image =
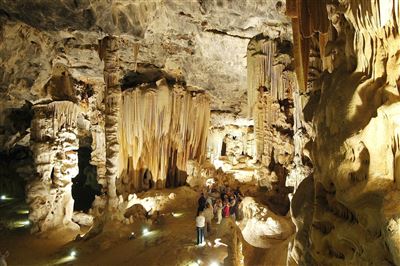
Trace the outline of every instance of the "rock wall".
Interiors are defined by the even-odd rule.
[[[305,189],[299,189],[293,197],[292,212],[299,230],[294,242],[290,260],[300,264],[352,264],[359,265],[364,264],[387,265],[400,264],[400,241],[398,200],[400,195],[398,185],[398,134],[400,62],[399,57],[400,44],[399,27],[400,2],[396,0],[392,1],[376,0],[372,1],[341,1],[337,2],[323,1],[288,1],[288,14],[292,17],[294,36],[296,67],[301,91],[311,91],[309,100],[304,109],[304,117],[312,121],[314,134],[309,143],[305,145],[309,149],[314,167],[312,201],[304,194]],[[310,57],[315,57],[315,51],[319,52],[321,75],[314,76],[316,70]],[[314,206],[310,213],[299,211],[307,206]]]

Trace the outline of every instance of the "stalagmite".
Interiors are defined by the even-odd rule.
[[[31,146],[34,156],[37,175],[27,186],[28,195],[27,198],[31,210],[29,218],[34,224],[33,231],[42,232],[60,227],[67,226],[77,229],[78,226],[72,222],[73,206],[73,201],[71,193],[71,188],[72,184],[71,179],[79,173],[77,151],[78,147],[77,130],[77,122],[78,106],[71,102],[61,101],[48,104],[40,104],[34,106],[34,117],[32,121],[31,134]]]

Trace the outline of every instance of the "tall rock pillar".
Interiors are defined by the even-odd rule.
[[[77,151],[79,147],[77,136],[77,120],[78,106],[71,102],[62,101],[45,104],[36,105],[33,107],[34,113],[31,129],[31,148],[33,153],[36,172],[36,176],[27,186],[27,201],[31,210],[29,218],[33,223],[32,232],[42,232],[59,227],[63,227],[67,226],[73,229],[80,229],[77,225],[72,222],[73,206],[74,202],[71,191],[72,185],[72,180],[78,173],[78,156]]]
[[[105,88],[105,128],[106,152],[106,174],[107,184],[108,206],[108,211],[112,212],[117,207],[118,201],[116,193],[116,180],[118,173],[118,156],[119,152],[118,133],[118,125],[120,108],[121,92],[119,81],[120,77],[118,62],[118,54],[119,42],[117,38],[112,36],[107,36],[100,41],[100,49],[99,51],[100,57],[104,62],[104,79],[106,87]]]

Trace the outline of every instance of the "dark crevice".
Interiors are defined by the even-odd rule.
[[[251,40],[250,39],[252,38],[248,37],[240,36],[241,35],[230,34],[226,32],[220,30],[214,29],[205,29],[206,32],[209,32],[220,35],[224,35],[236,38],[245,39]]]

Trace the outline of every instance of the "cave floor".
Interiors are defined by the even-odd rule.
[[[216,245],[217,242],[230,243],[229,223],[224,220],[219,226],[213,222],[213,231],[206,239],[208,244],[203,247],[196,247],[195,215],[196,211],[197,193],[188,193],[183,189],[169,189],[166,193],[175,192],[179,201],[184,201],[178,207],[176,203],[173,208],[163,212],[158,224],[151,224],[139,221],[129,225],[118,223],[110,223],[105,226],[102,233],[88,240],[74,241],[76,233],[61,230],[45,236],[41,235],[30,235],[29,230],[29,225],[24,225],[22,221],[27,221],[27,208],[24,202],[15,200],[0,204],[0,251],[9,251],[10,255],[7,259],[8,265],[164,265],[199,265],[195,262],[201,261],[200,265],[210,265],[213,261],[223,266],[228,248],[224,245]],[[277,259],[275,252],[286,253],[284,246],[279,245],[278,250],[274,249],[269,250],[254,248],[248,248],[244,249],[247,265],[273,265],[265,262],[283,263],[282,259]],[[72,250],[76,252],[76,257],[68,256]],[[133,231],[136,238],[128,239]],[[143,234],[144,227],[148,229],[149,233]],[[273,261],[271,256],[276,257]],[[173,211],[177,215],[172,215]]]

